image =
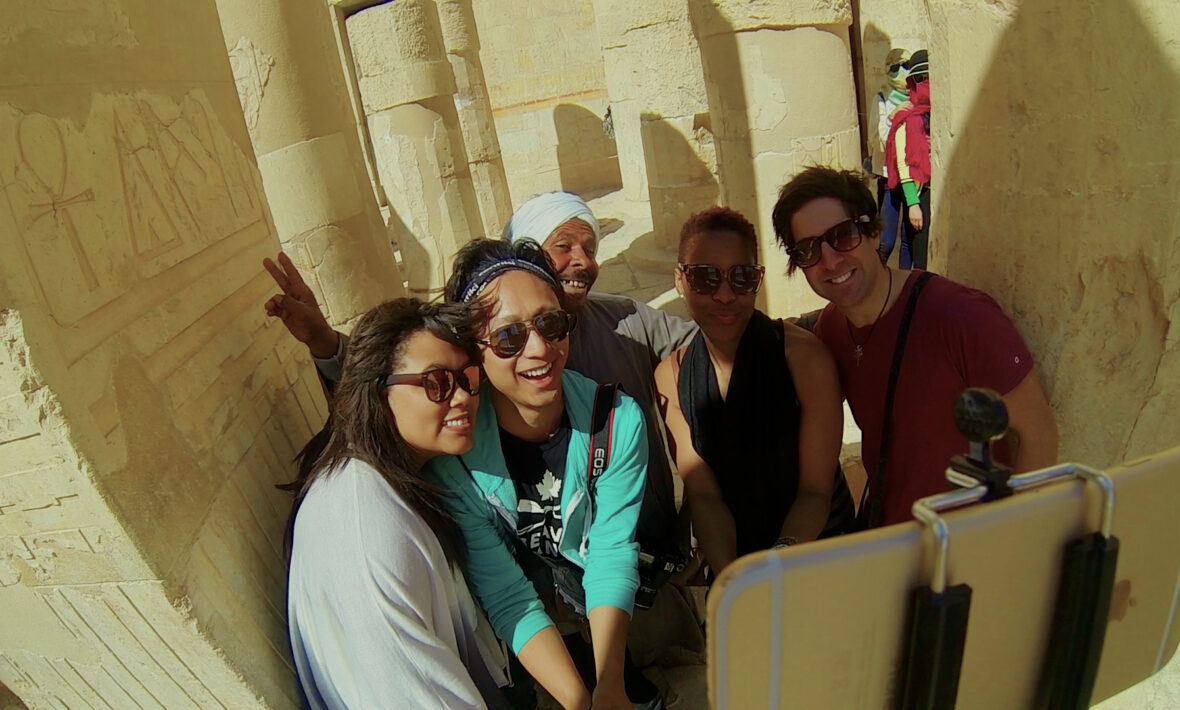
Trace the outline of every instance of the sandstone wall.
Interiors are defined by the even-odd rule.
[[[518,205],[540,192],[563,189],[580,192],[619,188],[622,183],[614,141],[603,134],[602,119],[608,106],[603,60],[592,0],[476,0],[473,10],[481,41],[480,54],[505,169],[513,202]]]
[[[1180,25],[1180,6],[1163,0],[1030,0],[987,3],[943,0],[931,3],[934,164],[932,269],[991,292],[1007,309],[1029,341],[1059,421],[1062,458],[1103,466],[1161,450],[1180,443],[1180,353],[1175,325],[1180,317],[1180,76],[1180,49],[1173,29]],[[1180,665],[1174,661],[1162,677],[1133,690],[1109,707],[1171,707],[1180,696]]]
[[[266,324],[260,308],[273,289],[259,262],[278,248],[213,2],[69,1],[47,4],[30,0],[4,4],[0,18],[0,334],[0,681],[35,707],[283,707],[296,705],[298,695],[288,658],[284,609],[283,525],[290,499],[271,484],[291,478],[290,457],[323,418],[324,407],[312,370],[279,324]]]

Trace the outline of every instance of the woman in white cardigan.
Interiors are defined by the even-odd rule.
[[[465,310],[402,298],[374,308],[356,325],[333,400],[331,438],[300,489],[293,516],[288,595],[288,622],[293,655],[302,687],[311,708],[505,708],[499,686],[505,684],[505,659],[491,629],[473,601],[459,569],[462,546],[455,523],[436,500],[436,490],[419,475],[424,463],[439,454],[462,454],[471,448],[481,375],[471,340],[465,335],[467,318]]]

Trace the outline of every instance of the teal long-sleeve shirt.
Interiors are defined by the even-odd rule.
[[[592,516],[587,487],[590,422],[597,383],[567,369],[562,376],[563,397],[572,429],[566,460],[561,507],[564,532],[560,545],[563,557],[582,568],[587,612],[599,606],[612,606],[631,614],[638,583],[636,529],[645,483],[648,458],[645,424],[641,409],[631,397],[619,392],[613,412],[609,463],[597,481]],[[517,652],[537,633],[552,624],[533,587],[514,559],[510,542],[516,531],[517,494],[504,460],[495,412],[486,383],[477,416],[474,449],[461,457],[447,456],[434,459],[427,465],[427,475],[444,489],[443,499],[460,526],[467,550],[466,576],[497,634]]]

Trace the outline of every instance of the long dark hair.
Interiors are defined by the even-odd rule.
[[[315,480],[330,473],[350,459],[357,459],[375,468],[396,492],[434,531],[448,560],[460,564],[463,558],[458,526],[439,499],[439,489],[422,476],[411,449],[398,431],[387,400],[384,379],[400,365],[408,339],[417,332],[425,331],[468,352],[476,362],[478,357],[471,329],[472,308],[461,304],[427,304],[412,298],[400,298],[381,304],[365,314],[354,329],[344,357],[339,380],[331,400],[327,442],[320,454],[310,445],[300,453],[300,470],[307,475],[289,488],[298,490],[288,523],[286,542],[289,557],[295,520],[300,504]]]

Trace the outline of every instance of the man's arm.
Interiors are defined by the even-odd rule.
[[[796,498],[784,521],[780,536],[795,538],[800,541],[814,540],[824,529],[829,514],[843,432],[842,394],[835,362],[825,346],[815,335],[786,323],[784,348],[801,409],[799,433],[799,483]]]
[[[955,297],[948,291],[940,303],[943,307],[941,315],[957,332],[955,350],[963,358],[962,366],[967,374],[966,385],[972,387],[987,387],[1000,393],[1009,413],[1010,463],[1017,474],[1052,465],[1057,462],[1058,432],[1054,414],[1041,385],[1032,353],[1013,322],[995,299],[982,291],[966,290]]]
[[[294,338],[308,346],[313,357],[324,359],[334,357],[339,347],[338,334],[333,330],[320,309],[314,293],[306,283],[288,256],[280,251],[276,262],[268,258],[264,258],[263,265],[284,293],[272,296],[265,304],[267,316],[278,317]]]
[[[1017,474],[1048,467],[1058,462],[1058,431],[1054,414],[1040,383],[1037,368],[1033,368],[1016,387],[1002,397],[1009,413],[1009,431],[1013,468]]]
[[[714,474],[708,465],[695,450],[687,422],[680,407],[673,358],[671,354],[656,368],[655,377],[661,409],[669,435],[679,474],[685,485],[685,494],[689,504],[694,533],[714,574],[718,574],[736,558],[736,529],[732,515],[724,501]]]
[[[690,320],[683,319],[651,307],[644,303],[636,301],[637,315],[638,315],[654,357],[653,362],[659,362],[690,342],[698,330],[697,324]]]

